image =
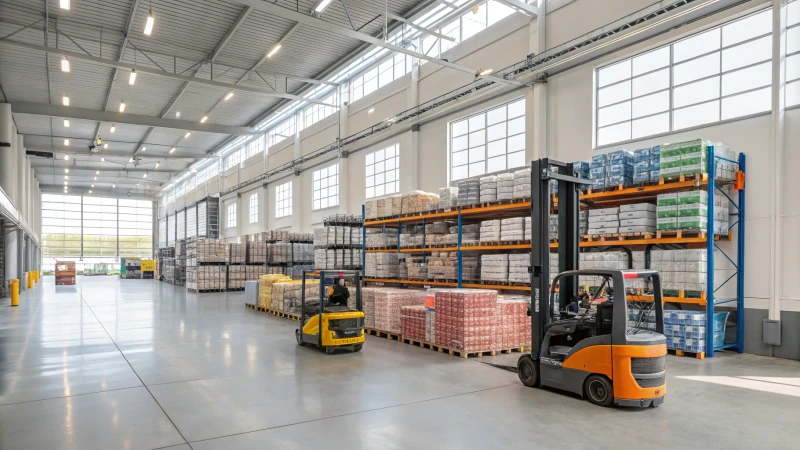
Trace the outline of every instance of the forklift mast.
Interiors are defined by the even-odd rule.
[[[579,233],[580,185],[592,184],[590,180],[574,177],[573,163],[564,163],[546,158],[531,162],[531,265],[530,269],[532,294],[531,305],[532,348],[531,353],[537,359],[539,355],[539,350],[544,334],[545,327],[552,321],[552,317],[565,307],[578,292],[578,280],[573,277],[566,277],[561,281],[557,305],[551,304],[549,292],[550,274],[549,258],[550,254],[549,219],[552,210],[550,186],[550,180],[558,180],[558,235],[559,273],[579,269]]]

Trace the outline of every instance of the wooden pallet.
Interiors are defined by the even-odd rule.
[[[386,338],[387,339],[401,341],[401,335],[380,330],[369,328],[365,328],[365,333],[378,337]]]
[[[693,180],[699,184],[701,182],[707,182],[709,177],[707,173],[697,174],[693,176],[686,177],[685,175],[682,175],[665,178],[661,177],[658,184],[661,185],[668,184],[674,182],[680,182],[691,181]]]
[[[587,234],[582,236],[583,242],[599,242],[612,241],[616,241],[620,240],[620,234],[610,234],[600,235],[596,234],[592,235]]]
[[[530,286],[530,283],[512,282],[507,281],[491,280],[481,280],[480,283],[485,285],[498,286],[502,287],[503,286]]]
[[[671,237],[680,238],[687,238],[691,237],[704,238],[706,237],[706,232],[702,231],[694,230],[660,230],[656,232],[656,238],[660,239],[661,238]]]
[[[291,320],[300,321],[301,317],[302,316],[292,313],[291,313],[269,309],[267,309],[266,312],[274,316],[283,318]]]
[[[254,304],[245,303],[246,310],[247,309],[251,309],[256,310],[257,306]]]
[[[462,358],[489,356],[495,356],[498,354],[508,354],[516,352],[523,352],[528,351],[528,347],[518,347],[496,350],[472,351],[467,351],[445,347],[425,341],[406,338],[401,338],[400,342],[401,342],[442,353],[458,356]]]
[[[227,291],[230,292],[244,291],[244,288],[228,288]]]
[[[367,247],[366,250],[378,250],[395,251],[397,250],[397,246],[384,246],[382,247]]]
[[[623,184],[619,184],[617,185],[603,188],[595,189],[589,188],[591,189],[587,189],[586,194],[600,193],[604,192],[619,191],[623,190],[625,188]]]
[[[668,349],[668,352],[676,356],[683,357],[694,357],[697,359],[704,359],[705,357],[705,352],[689,352],[681,350],[674,349]]]
[[[652,239],[655,235],[655,233],[647,232],[635,232],[631,233],[619,233],[619,240],[625,240],[626,238],[631,239]]]
[[[188,292],[195,293],[220,293],[225,292],[228,290],[226,289],[204,289],[206,290],[199,289],[195,289],[187,288]]]

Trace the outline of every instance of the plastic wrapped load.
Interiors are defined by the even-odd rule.
[[[196,291],[219,291],[227,289],[227,267],[223,265],[211,265],[207,266],[187,267],[187,288]]]
[[[405,306],[401,308],[400,318],[401,326],[401,333],[404,338],[422,341],[426,340],[426,318],[427,308],[423,305],[414,305],[410,306]]]
[[[258,280],[258,306],[264,308],[271,308],[272,300],[272,288],[273,284],[279,281],[291,281],[291,279],[285,275],[269,274],[260,276]]]
[[[638,204],[623,205],[619,207],[619,233],[655,232],[657,228],[657,218],[656,205],[645,203],[636,203]]]
[[[706,249],[688,249],[684,250],[651,250],[651,269],[658,270],[661,275],[663,290],[678,291],[705,292],[707,287],[707,258]]]
[[[480,224],[480,242],[499,242],[501,235],[501,220],[489,220],[487,221],[482,221]]]
[[[513,198],[525,198],[530,197],[531,193],[531,170],[528,168],[514,171],[514,187]]]
[[[257,281],[261,275],[267,274],[266,267],[263,265],[251,265],[249,264],[245,266],[245,273],[246,281]]]
[[[508,281],[509,269],[509,254],[497,254],[487,255],[485,254],[481,256],[481,266],[480,270],[481,276],[481,280],[490,281]]]
[[[361,249],[326,249],[324,267],[317,267],[317,260],[318,258],[317,251],[321,249],[315,250],[315,268],[328,270],[357,269],[361,267]]]
[[[422,290],[390,288],[379,288],[374,293],[374,328],[380,330],[398,334],[401,332],[400,324],[401,308],[405,306],[420,305],[424,305],[426,293],[426,291]]]
[[[315,269],[327,269],[327,250],[323,248],[318,248],[314,250],[314,265]]]
[[[480,183],[480,202],[489,202],[497,200],[497,176],[486,176],[479,179]]]
[[[516,348],[530,345],[531,337],[530,317],[526,316],[529,305],[529,297],[527,301],[523,296],[502,296],[498,295],[496,310],[496,324],[493,331],[493,342],[492,349],[503,349]]]
[[[428,276],[427,262],[426,262],[424,257],[420,256],[410,256],[410,255],[405,258],[406,273],[408,279],[417,280],[426,280]]]
[[[262,264],[266,262],[267,254],[267,244],[263,241],[248,241],[246,244],[246,262],[249,264],[261,263]]]
[[[480,258],[477,256],[462,256],[462,280],[467,281],[480,281]]]
[[[400,248],[415,248],[422,247],[425,242],[426,238],[423,233],[415,234],[410,234],[404,233],[400,235]]]
[[[613,208],[594,209],[588,211],[588,234],[593,235],[600,235],[615,234],[619,233],[619,207],[611,207]]]
[[[298,298],[301,288],[302,282],[299,280],[288,280],[284,281],[278,281],[272,284],[271,303],[271,309],[278,311],[285,311],[287,300]]]
[[[427,258],[427,279],[432,280],[454,280],[458,279],[458,267],[457,252],[432,252],[430,257]]]
[[[445,211],[455,209],[458,205],[458,187],[444,187],[439,189],[439,198],[438,209],[445,210]]]
[[[195,255],[197,263],[227,263],[229,260],[229,247],[225,240],[208,238],[198,238],[194,241],[195,245]]]
[[[279,281],[273,285],[273,298],[278,297],[278,301],[282,295],[283,311],[294,314],[300,314],[302,306],[302,280],[294,280],[292,281]],[[306,316],[312,316],[319,313],[319,279],[306,279],[305,286]]]
[[[664,334],[667,339],[667,348],[699,353],[706,351],[706,340],[713,339],[713,346],[718,347],[724,345],[726,326],[729,312],[718,312],[714,313],[712,324],[709,328],[706,312],[700,311],[669,310],[664,312]],[[645,317],[636,314],[636,311],[629,311],[628,324],[637,328],[656,329],[655,314],[649,314]]]
[[[426,307],[425,337],[425,341],[431,343],[435,341],[436,332],[435,309],[434,307]]]
[[[530,283],[531,281],[530,274],[528,270],[530,265],[530,254],[508,254],[508,281],[518,283]]]
[[[291,262],[292,244],[288,243],[268,243],[267,246],[267,259],[269,263],[287,263]]]
[[[296,263],[309,262],[313,261],[314,257],[314,248],[313,244],[305,243],[292,243],[292,253],[291,262]]]
[[[576,176],[581,178],[588,179],[590,171],[590,162],[586,161],[574,161],[573,164],[573,170]]]
[[[480,238],[480,224],[470,224],[466,225],[462,225],[462,244],[465,245],[472,243],[479,242]],[[457,226],[450,228],[450,233],[457,236]]]
[[[525,239],[525,219],[522,217],[512,218],[502,219],[500,229],[501,229],[500,238],[501,241],[516,241]]]
[[[366,328],[373,329],[375,328],[375,292],[382,288],[368,286],[361,289],[364,317],[364,325]]]
[[[229,252],[230,264],[240,264],[246,262],[246,243],[233,243],[229,245]]]
[[[366,257],[364,273],[366,277],[383,278],[399,278],[399,262],[398,253],[394,252],[387,252],[385,253],[366,253],[365,257]]]
[[[480,181],[476,179],[471,180],[465,180],[458,183],[458,206],[463,206],[472,205],[480,203]]]
[[[660,145],[655,147],[639,149],[634,152],[633,184],[637,184],[658,182],[660,177]]]
[[[499,174],[496,178],[497,182],[497,191],[496,200],[508,200],[513,199],[514,195],[514,177],[513,173],[508,172]]]
[[[402,196],[401,205],[401,214],[407,214],[420,213],[434,210],[438,208],[439,199],[438,194],[429,193],[421,191],[412,191]]]
[[[494,344],[495,332],[497,321],[497,292],[491,290],[469,289],[448,289],[435,292],[436,321],[436,334],[434,343],[451,349],[469,352],[491,350]]]
[[[397,239],[398,231],[394,228],[388,228],[384,229],[378,228],[366,228],[366,240],[365,244],[366,248],[375,248],[396,247],[398,238]]]
[[[233,266],[228,266],[227,268],[228,272],[227,277],[227,289],[232,290],[237,290],[244,289],[244,284],[246,276],[246,266],[242,265],[235,265]]]

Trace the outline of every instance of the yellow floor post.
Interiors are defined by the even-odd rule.
[[[19,279],[14,279],[10,280],[11,298],[11,306],[19,306]]]
[[[40,275],[38,270],[33,272],[35,273],[35,276],[34,280],[38,285]]]
[[[27,288],[30,289],[33,287],[33,281],[32,274],[31,272],[27,272]]]

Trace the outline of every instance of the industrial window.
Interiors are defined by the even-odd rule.
[[[225,171],[237,165],[241,162],[241,155],[240,151],[243,150],[240,148],[235,150],[227,156],[225,157],[224,161]]]
[[[153,244],[153,225],[152,206],[151,201],[141,200],[119,199],[118,204],[119,238],[119,256],[126,257],[151,257]]]
[[[237,223],[236,210],[237,212],[237,205],[235,202],[228,205],[227,210],[227,228],[232,228],[236,227]]]
[[[245,156],[240,163],[244,164],[245,160],[260,153],[264,153],[264,145],[265,141],[264,137],[257,137],[246,144]]]
[[[372,198],[399,192],[399,143],[366,155],[366,198]]]
[[[112,198],[88,197],[83,197],[82,225],[83,257],[113,257],[117,255],[117,231],[118,225],[117,200]],[[118,226],[126,226],[123,222]]]
[[[451,123],[450,128],[450,148],[451,180],[457,180],[510,169],[525,166],[525,99],[520,99]]]
[[[313,210],[321,209],[338,205],[338,164],[333,165],[313,172]]]
[[[313,104],[304,109],[303,119],[303,126],[308,127],[333,114],[338,111],[337,107],[318,104]],[[336,92],[334,92],[322,100],[323,102],[334,105],[338,104],[338,96]]]
[[[42,194],[42,247],[44,256],[62,257],[81,257],[82,219],[82,204],[80,196],[70,196]]]
[[[187,178],[186,182],[185,193],[188,193],[194,190],[196,186],[196,176],[191,176]]]
[[[249,223],[254,223],[258,222],[258,194],[257,192],[250,195],[249,200]]]
[[[596,91],[596,145],[601,146],[764,112],[771,110],[771,93],[772,11],[768,9],[702,32],[671,44],[597,70],[595,79]]]
[[[390,56],[362,74],[353,78],[350,85],[351,89],[350,96],[352,102],[357,100],[387,85],[393,81],[400,78],[411,71],[412,65],[412,58],[402,53],[397,53]]]
[[[800,105],[800,2],[793,1],[787,5],[787,20],[786,45],[786,74],[785,101],[787,107],[796,106]]]
[[[163,248],[167,247],[167,224],[166,217],[165,217],[158,220],[158,242],[159,248]]]
[[[286,139],[294,136],[296,132],[295,121],[296,117],[293,115],[286,120],[285,120],[269,131],[268,136],[268,146],[270,147],[281,142]]]
[[[292,215],[292,181],[277,186],[276,191],[276,218],[286,217]]]

